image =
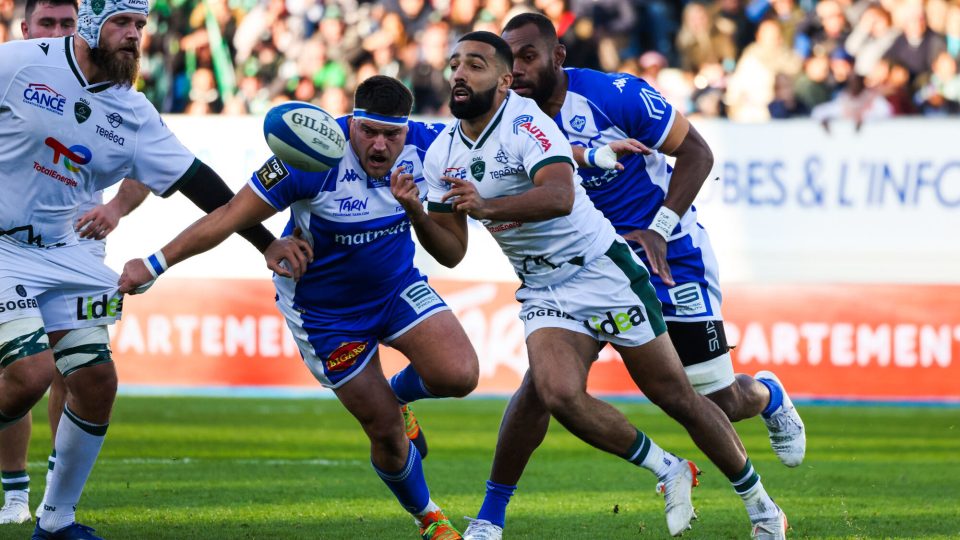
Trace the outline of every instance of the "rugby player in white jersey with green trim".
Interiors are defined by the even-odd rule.
[[[586,393],[586,376],[601,347],[610,342],[618,351],[645,395],[685,427],[696,444],[727,476],[739,475],[739,482],[760,485],[755,491],[768,505],[775,505],[765,492],[728,419],[716,405],[695,392],[670,341],[649,275],[638,258],[593,205],[577,182],[570,145],[551,119],[541,112],[535,102],[511,92],[513,58],[508,44],[490,32],[471,32],[460,39],[451,56],[451,112],[459,119],[449,125],[431,146],[425,158],[424,175],[428,185],[427,212],[420,203],[412,177],[394,172],[390,188],[408,213],[422,246],[444,265],[452,267],[461,261],[467,248],[467,215],[477,219],[489,230],[514,267],[523,284],[515,296],[520,301],[532,378],[538,395],[553,417],[585,442],[652,471],[664,485],[668,527],[672,535],[685,531],[694,515],[689,493],[696,480],[696,466],[663,450],[611,406]]]
[[[79,206],[94,193],[129,177],[142,181],[155,193],[167,195],[180,191],[207,213],[228,201],[232,194],[222,180],[176,139],[144,96],[131,87],[138,76],[139,45],[148,10],[147,0],[84,0],[79,7],[78,37],[30,40],[0,44],[0,189],[5,194],[0,200],[0,429],[17,422],[39,400],[51,382],[55,366],[65,377],[68,392],[55,443],[58,462],[46,491],[44,510],[32,538],[56,540],[97,539],[92,529],[75,521],[75,508],[106,434],[117,385],[106,326],[120,318],[123,300],[117,293],[117,274],[105,266],[100,258],[79,244],[74,226]],[[244,236],[266,254],[270,268],[284,275],[293,275],[278,264],[283,260],[296,261],[302,241],[295,239],[277,241],[261,226],[244,231]]]

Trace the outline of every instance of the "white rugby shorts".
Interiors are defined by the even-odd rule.
[[[27,247],[10,239],[0,238],[0,323],[31,317],[42,317],[46,332],[112,324],[122,316],[122,298],[118,293],[118,275],[109,268],[88,247],[81,244],[47,249]]]
[[[524,286],[517,291],[516,298],[522,303],[520,318],[524,323],[526,336],[541,328],[561,328],[589,335],[598,341],[631,347],[643,345],[666,331],[659,300],[649,278],[649,274],[641,261],[625,242],[617,239],[603,255],[585,264],[584,268],[571,277],[554,285],[536,288]]]

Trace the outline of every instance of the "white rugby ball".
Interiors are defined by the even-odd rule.
[[[275,106],[269,110],[264,120],[264,135],[268,146],[279,159],[297,169],[312,172],[322,172],[336,166],[344,155],[346,144],[345,136],[335,118],[323,109],[312,104],[298,101],[292,101]]]

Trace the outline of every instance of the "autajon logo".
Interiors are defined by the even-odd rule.
[[[533,117],[530,115],[521,115],[513,120],[513,131],[516,135],[522,130],[527,135],[537,142],[544,152],[548,150],[553,146],[546,134],[537,126],[533,124]]]

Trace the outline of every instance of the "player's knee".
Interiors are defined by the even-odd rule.
[[[706,396],[718,406],[731,421],[739,421],[746,417],[742,412],[742,399],[736,384],[735,384],[709,394]]]
[[[566,384],[553,384],[547,383],[537,385],[537,390],[543,404],[552,415],[562,421],[567,416],[575,413],[579,410],[579,406],[585,394],[585,390]]]
[[[111,352],[109,346],[109,336],[105,326],[71,330],[53,347],[57,368],[66,380],[70,394],[85,403],[104,403],[111,406],[115,397],[118,383],[116,372],[112,364]]]
[[[464,397],[473,391],[478,384],[479,370],[475,363],[473,366],[462,363],[455,367],[448,367],[442,377],[437,377],[432,381],[424,381],[431,393],[439,397]]]

